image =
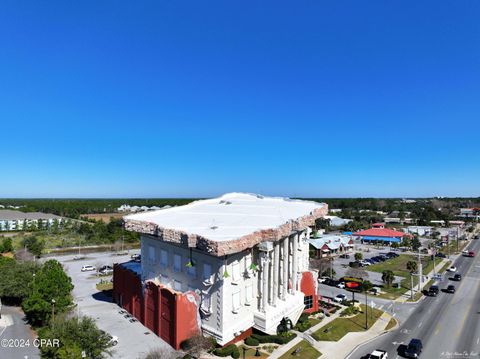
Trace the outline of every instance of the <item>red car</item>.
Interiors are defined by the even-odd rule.
[[[471,251],[469,251],[467,256],[470,257],[475,257],[475,252]]]

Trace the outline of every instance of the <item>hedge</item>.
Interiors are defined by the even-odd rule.
[[[246,345],[253,346],[258,346],[260,342],[259,341],[259,340],[250,336],[251,337],[247,337],[244,342]]]
[[[251,338],[252,337],[260,342],[258,343],[274,343],[282,345],[287,343],[291,341],[292,339],[296,337],[296,333],[289,333],[286,335],[272,335],[252,334]]]
[[[230,356],[235,359],[237,359],[240,357],[240,353],[237,346],[233,344],[231,344],[223,348],[216,348],[213,352],[213,354],[221,357],[225,357]]]

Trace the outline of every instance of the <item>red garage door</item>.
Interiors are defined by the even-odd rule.
[[[161,320],[160,329],[161,327],[160,336],[161,338],[174,347],[174,332],[175,316],[174,318],[175,310],[175,297],[173,293],[166,289],[161,289]]]

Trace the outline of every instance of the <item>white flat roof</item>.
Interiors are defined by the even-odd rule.
[[[144,213],[125,216],[125,220],[131,220],[152,223],[162,228],[181,231],[187,233],[197,235],[218,242],[234,240],[261,230],[274,229],[288,222],[311,214],[317,209],[326,208],[326,204],[312,201],[296,200],[280,197],[266,197],[254,194],[240,193],[229,193],[217,198],[196,201],[186,205]]]

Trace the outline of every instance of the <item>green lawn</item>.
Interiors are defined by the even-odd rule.
[[[362,312],[351,318],[338,318],[329,323],[321,328],[312,335],[317,341],[337,341],[350,332],[357,332],[365,330],[365,306],[361,305]],[[383,313],[383,311],[369,307],[368,308],[368,329],[372,326]]]
[[[245,358],[247,359],[264,358],[268,358],[268,355],[260,351],[260,356],[255,356],[256,350],[256,349],[245,346],[241,346],[239,347],[240,357],[243,358],[243,348],[245,348],[246,349],[245,354]]]
[[[319,358],[322,354],[308,343],[307,341],[303,340],[290,349],[284,354],[278,359],[289,359],[293,358],[308,359],[315,359]],[[297,348],[301,348],[297,355],[293,355],[293,353]]]
[[[410,273],[406,268],[407,262],[414,260],[417,261],[417,256],[401,254],[400,256],[383,262],[377,263],[368,267],[368,271],[372,271],[380,273],[386,270],[390,270],[397,276],[403,277],[399,288],[389,287],[391,288],[385,287],[382,289],[385,293],[380,294],[379,297],[389,299],[394,299],[400,296],[410,289],[411,283]],[[433,262],[430,257],[422,257],[423,273],[425,274],[433,270]],[[419,283],[417,276],[413,276],[413,282],[414,286]]]
[[[446,269],[450,267],[452,263],[451,261],[447,261],[445,265],[440,269],[439,273],[443,273],[447,270]]]
[[[392,317],[386,327],[385,330],[388,330],[394,327],[397,323],[396,319]]]

